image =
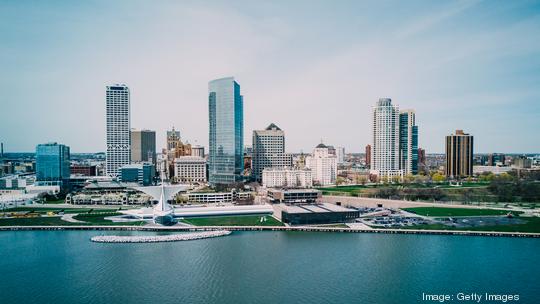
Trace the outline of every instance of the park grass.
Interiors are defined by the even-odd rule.
[[[26,206],[28,207],[19,207],[7,209],[4,210],[5,213],[16,212],[28,212],[41,213],[39,214],[50,212],[59,212],[63,211],[66,213],[87,213],[90,211],[98,213],[105,212],[115,212],[117,209],[104,209],[82,208],[73,208],[43,207],[32,207]]]
[[[266,221],[261,222],[260,220],[262,216],[249,216],[222,216],[210,217],[190,218],[181,220],[182,222],[196,226],[284,226],[281,222],[271,216],[265,215]]]
[[[99,213],[93,214],[95,213],[87,214],[79,214],[73,217],[76,221],[77,220],[85,222],[86,223],[79,223],[82,225],[100,225],[123,226],[141,226],[147,223],[144,221],[120,222],[113,222],[104,218],[107,217],[121,215],[121,213],[113,212],[109,212],[107,213],[103,213],[97,214]]]
[[[59,217],[29,217],[27,218],[6,218],[4,219],[0,218],[0,226],[65,226],[76,225],[76,223],[72,223],[64,221]]]
[[[73,218],[85,223],[76,223],[64,221],[58,216],[45,217],[37,216],[33,217],[9,218],[0,218],[0,226],[97,226],[101,225],[106,226],[140,226],[146,224],[146,221],[121,222],[116,223],[103,218],[116,215],[120,215],[120,213],[112,212],[98,214],[99,213],[84,214],[84,213],[74,216]]]
[[[513,232],[536,233],[540,233],[540,217],[520,217],[520,219],[526,222],[522,224],[495,225],[487,226],[465,227],[455,227],[449,226],[442,224],[435,224],[419,225],[404,227],[402,229],[432,230],[440,230],[463,231],[475,231],[498,232]]]
[[[521,211],[513,211],[492,209],[478,208],[458,208],[436,207],[414,207],[412,208],[402,208],[402,210],[424,216],[484,216],[501,215],[505,215],[510,212],[515,215],[518,215],[522,213]]]

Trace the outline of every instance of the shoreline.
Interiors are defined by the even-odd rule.
[[[201,226],[179,227],[164,227],[124,226],[1,226],[0,231],[20,231],[43,230],[87,230],[130,231],[167,231],[176,232],[213,231],[217,230],[240,231],[294,231],[317,232],[365,233],[382,234],[414,234],[437,235],[485,236],[492,237],[511,237],[540,238],[540,233],[514,232],[467,231],[447,230],[431,230],[409,229],[363,229],[351,228],[329,227],[317,227],[299,226],[295,227],[277,226]]]

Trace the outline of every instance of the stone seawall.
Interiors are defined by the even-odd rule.
[[[101,243],[143,243],[166,242],[184,241],[225,236],[231,234],[231,231],[221,230],[215,231],[207,231],[199,232],[168,235],[144,236],[125,236],[105,235],[92,237],[90,241]]]
[[[362,229],[334,227],[322,227],[300,226],[289,227],[279,226],[189,226],[175,227],[165,226],[161,227],[155,226],[148,227],[140,226],[1,226],[0,231],[37,230],[93,230],[97,231],[102,230],[115,231],[182,231],[187,232],[224,230],[231,231],[296,231],[321,232],[367,233],[398,234],[424,234],[447,235],[480,236],[515,237],[540,238],[540,233],[504,232],[475,231],[429,230],[399,229],[372,229],[368,230]]]

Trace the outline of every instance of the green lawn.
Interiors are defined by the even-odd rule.
[[[118,223],[103,219],[109,216],[119,215],[119,213],[113,212],[98,214],[79,214],[73,217],[77,220],[84,221],[84,223],[73,223],[62,220],[59,216],[51,217],[39,217],[17,218],[0,218],[0,226],[68,226],[79,225],[83,226],[106,225],[117,226],[130,225],[137,226],[146,224],[147,223],[144,221],[124,222]]]
[[[86,223],[79,223],[85,225],[116,225],[120,226],[124,225],[133,226],[141,226],[147,223],[144,221],[122,222],[118,222],[116,223],[105,219],[105,217],[120,215],[120,213],[114,212],[110,212],[108,213],[96,214],[90,213],[92,214],[79,214],[73,217],[75,219],[80,221],[84,221]]]
[[[118,209],[105,209],[83,208],[67,208],[45,207],[17,207],[15,208],[6,209],[3,211],[7,213],[12,212],[34,212],[38,213],[57,212],[63,211],[66,213],[86,213],[92,210],[92,212],[114,212]]]
[[[37,217],[33,218],[9,218],[5,219],[1,218],[0,221],[0,226],[58,226],[75,225],[75,223],[71,223],[61,220],[60,217]]]
[[[182,222],[197,226],[283,226],[283,223],[274,218],[270,216],[218,216],[214,217],[209,217],[193,218],[183,219]],[[266,221],[261,222],[261,217],[265,217]]]
[[[519,232],[540,233],[540,217],[520,217],[520,220],[525,220],[527,223],[519,224],[505,225],[483,226],[472,227],[458,228],[441,224],[416,225],[414,226],[404,227],[403,229],[435,230],[445,230],[468,231],[482,231],[505,232]]]
[[[506,215],[509,211],[504,210],[471,208],[457,208],[435,207],[416,207],[412,208],[403,208],[402,210],[424,216],[478,216],[501,215]],[[520,211],[511,211],[511,213],[517,215],[523,213]]]

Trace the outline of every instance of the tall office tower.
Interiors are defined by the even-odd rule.
[[[312,155],[305,157],[306,168],[312,169],[312,175],[313,183],[320,185],[326,185],[335,184],[337,176],[337,160],[336,156],[330,153],[330,149],[322,143],[314,148]]]
[[[209,156],[208,160],[209,166],[209,181],[211,185],[220,184],[230,184],[241,180],[244,167],[243,158],[243,97],[240,93],[240,85],[235,81],[233,77],[228,77],[214,80],[209,82]]]
[[[191,155],[194,156],[204,158],[205,154],[204,149],[204,147],[199,145],[195,145],[191,147]]]
[[[453,178],[472,176],[473,172],[473,136],[463,132],[463,130],[456,130],[455,134],[446,136],[446,176]]]
[[[46,144],[40,144],[36,146],[36,180],[39,182],[45,182],[53,184],[64,185],[69,181],[70,175],[70,148],[66,145],[55,143],[48,143]]]
[[[399,130],[400,122],[399,106],[393,105],[390,98],[380,98],[373,110],[373,143],[372,148],[371,171],[370,173],[376,175],[380,178],[387,179],[393,177],[403,177],[403,172],[400,168],[400,155],[399,151],[400,145],[400,134]]]
[[[150,162],[156,166],[156,132],[149,130],[139,130],[131,129],[131,163]]]
[[[253,167],[252,175],[256,181],[262,181],[262,173],[265,168],[275,168],[292,167],[292,156],[289,154],[285,154],[285,132],[273,123],[271,123],[265,130],[253,130],[253,140],[252,145],[253,149],[252,156],[252,169]]]
[[[181,142],[180,131],[176,131],[174,127],[175,126],[173,126],[171,131],[167,131],[166,133],[167,137],[167,150],[169,150],[169,151],[178,147],[178,146]]]
[[[106,128],[107,132],[106,170],[108,176],[116,177],[119,173],[118,169],[125,165],[130,164],[131,153],[130,142],[130,93],[129,88],[125,85],[113,85],[106,87],[106,120],[107,124]]]
[[[414,110],[403,110],[400,114],[400,127],[399,125],[400,133],[400,148],[399,152],[400,156],[400,168],[405,175],[413,175],[418,174],[418,128],[415,122],[415,114]]]
[[[371,168],[371,145],[367,144],[365,148],[365,158],[366,166],[367,168]]]
[[[336,150],[336,155],[338,164],[341,164],[345,162],[345,148],[343,147],[337,147]]]

